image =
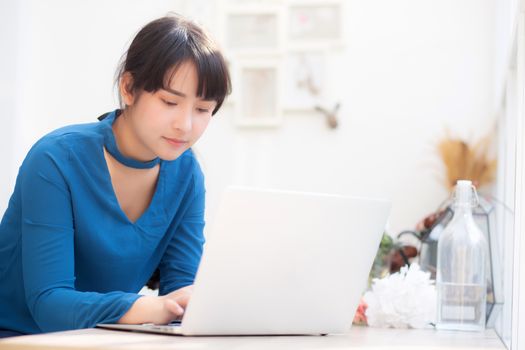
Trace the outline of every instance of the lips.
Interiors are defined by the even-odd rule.
[[[186,145],[188,142],[188,141],[180,139],[174,138],[163,137],[169,144],[174,146],[178,146],[178,147]]]

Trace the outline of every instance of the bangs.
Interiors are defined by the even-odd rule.
[[[173,77],[182,63],[189,62],[194,63],[197,73],[198,85],[197,87],[196,96],[204,100],[213,100],[217,102],[217,105],[213,112],[214,115],[222,104],[227,95],[231,94],[231,82],[227,66],[222,54],[218,51],[203,52],[197,47],[190,47],[182,48],[180,58],[173,61],[176,61],[165,70],[169,73],[164,75],[163,83],[161,87],[165,88],[170,86]],[[179,55],[173,55],[174,58]]]
[[[211,53],[196,57],[194,64],[196,65],[198,76],[198,81],[197,96],[198,96],[206,100],[216,100],[220,99],[223,100],[227,95],[231,93],[231,85],[227,67],[222,55],[217,55],[217,51]]]

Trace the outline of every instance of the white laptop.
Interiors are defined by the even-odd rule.
[[[389,201],[333,195],[239,188],[230,188],[225,192],[210,231],[194,284],[194,291],[180,324],[160,325],[141,325],[99,324],[104,328],[179,335],[296,335],[342,333],[349,330],[361,295],[366,287],[368,275],[380,242],[390,209]]]

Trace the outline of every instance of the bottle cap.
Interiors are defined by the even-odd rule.
[[[454,199],[455,205],[463,205],[470,206],[473,208],[479,206],[479,198],[478,198],[475,186],[473,186],[471,180],[458,180],[456,186],[454,195]]]

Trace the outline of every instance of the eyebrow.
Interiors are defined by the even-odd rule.
[[[178,96],[183,97],[188,97],[185,94],[176,90],[170,89],[172,88],[163,88],[163,90],[164,90]]]
[[[168,87],[164,87],[166,88],[161,88],[164,90],[172,94],[185,98],[187,97],[187,95],[179,91],[172,89]],[[203,101],[212,102],[216,102],[216,100],[214,99],[200,99]]]

